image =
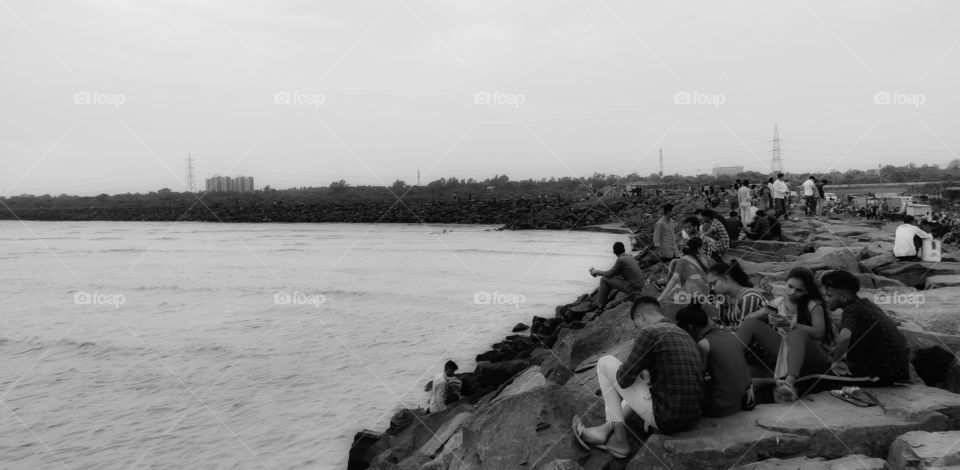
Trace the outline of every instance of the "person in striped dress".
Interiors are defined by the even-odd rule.
[[[758,289],[753,286],[748,276],[737,261],[733,259],[730,263],[719,262],[711,266],[707,272],[707,281],[710,288],[716,293],[723,296],[724,302],[721,309],[720,323],[725,326],[733,328],[738,328],[746,315],[763,308],[766,304],[766,300]]]

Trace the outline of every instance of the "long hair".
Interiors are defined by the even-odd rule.
[[[699,258],[700,252],[703,245],[703,240],[698,237],[694,237],[687,241],[687,245],[683,249],[683,254],[692,257],[700,267],[702,269],[706,271],[707,267],[703,265]]]
[[[716,263],[707,270],[708,274],[714,274],[722,277],[725,276],[729,276],[734,282],[743,287],[751,288],[753,285],[749,278],[736,259],[735,259],[728,263],[721,261]]]
[[[807,294],[798,301],[797,312],[797,322],[810,326],[812,326],[812,316],[808,306],[809,302],[813,301],[821,305],[824,316],[824,333],[823,342],[830,343],[833,339],[833,332],[832,321],[826,307],[826,303],[818,286],[817,286],[813,272],[809,268],[803,267],[796,267],[791,269],[788,275],[788,279],[797,279],[802,282]]]

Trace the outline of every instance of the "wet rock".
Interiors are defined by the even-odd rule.
[[[519,323],[513,327],[511,331],[515,333],[525,331],[529,329],[529,326],[528,326],[523,323]]]
[[[920,469],[946,467],[960,465],[960,446],[957,445],[960,440],[960,431],[938,432],[912,431],[899,436],[891,445],[887,462],[887,468],[891,470]]]
[[[494,363],[482,362],[477,363],[475,372],[478,382],[482,386],[500,386],[515,375],[530,366],[530,360],[513,360]]]

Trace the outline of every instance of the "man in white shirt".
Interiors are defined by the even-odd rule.
[[[448,395],[452,395],[453,390],[448,390],[448,385],[452,385],[457,389],[455,393],[459,394],[459,390],[460,380],[454,377],[454,373],[458,369],[458,365],[452,361],[446,361],[443,372],[437,374],[432,381],[432,388],[430,393],[429,410],[430,414],[445,411],[448,400]]]
[[[749,215],[751,204],[751,191],[748,179],[744,180],[741,186],[738,190],[739,211],[741,220],[750,220]]]
[[[903,218],[903,224],[897,227],[893,252],[894,256],[900,261],[917,260],[921,253],[922,239],[932,239],[932,235],[919,228],[915,223],[915,217],[906,214]]]
[[[803,195],[806,203],[805,210],[805,215],[813,215],[815,211],[816,205],[815,192],[816,194],[816,182],[815,177],[811,175],[802,185]]]
[[[784,173],[778,173],[777,179],[773,184],[773,195],[775,211],[777,217],[786,214],[786,209],[785,200],[786,196],[789,191],[789,187],[784,180]]]

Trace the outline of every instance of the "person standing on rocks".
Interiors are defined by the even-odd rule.
[[[741,187],[738,190],[738,196],[739,210],[741,219],[747,220],[750,216],[749,214],[751,205],[752,197],[751,191],[748,180],[744,180]]]
[[[704,366],[704,380],[706,387],[706,399],[703,406],[704,416],[719,417],[730,416],[742,410],[753,409],[756,404],[749,367],[745,358],[743,345],[730,330],[718,328],[708,316],[700,304],[690,304],[676,313],[677,326],[688,332],[697,343]]]
[[[860,285],[859,280],[852,274],[842,269],[826,273],[821,281],[827,306],[831,310],[842,309],[840,328],[832,358],[833,363],[845,363],[850,374],[856,377],[879,378],[876,382],[865,381],[862,385],[873,386],[884,386],[899,382],[905,383],[910,381],[909,362],[909,352],[905,338],[892,321],[879,307],[870,300],[858,296]]]
[[[775,397],[779,401],[795,401],[798,397],[794,384],[801,373],[820,374],[827,372],[832,368],[828,352],[833,345],[833,330],[830,316],[826,313],[824,300],[811,270],[805,267],[796,267],[789,272],[787,283],[788,295],[771,300],[765,307],[747,315],[736,335],[744,345],[748,346],[754,341],[760,344],[766,354],[765,363],[774,365],[774,376],[776,380]]]
[[[671,213],[673,209],[673,204],[665,204],[663,207],[663,216],[655,223],[652,241],[655,253],[662,261],[667,261],[680,257],[680,252],[677,244],[676,233],[676,223],[672,217]]]
[[[815,214],[816,208],[816,181],[815,177],[811,175],[802,185],[803,194],[805,202],[805,207],[804,211],[805,215],[811,216]]]
[[[933,239],[932,235],[924,231],[917,226],[915,218],[911,215],[903,215],[903,224],[897,227],[893,252],[894,256],[900,261],[917,261],[922,253],[922,243],[923,239]]]
[[[787,213],[785,199],[790,188],[784,180],[784,173],[778,173],[777,180],[773,182],[772,191],[775,209],[775,213],[777,217],[783,216]]]
[[[622,242],[615,242],[613,246],[613,252],[617,259],[612,268],[606,271],[590,268],[589,272],[594,277],[601,277],[597,301],[597,316],[604,311],[611,290],[629,293],[640,292],[644,286],[644,275],[636,259],[632,256],[626,253],[625,247]]]
[[[702,413],[702,403],[705,396],[702,359],[696,343],[687,333],[663,315],[658,301],[654,297],[642,296],[635,301],[630,312],[630,317],[638,332],[628,359],[624,363],[612,355],[601,357],[596,366],[597,376],[605,407],[605,424],[586,428],[578,415],[574,416],[572,426],[575,437],[581,445],[607,451],[617,459],[629,457],[630,447],[624,417],[625,412],[634,412],[643,420],[645,429],[654,428],[665,434],[673,434],[691,429],[697,424]]]

